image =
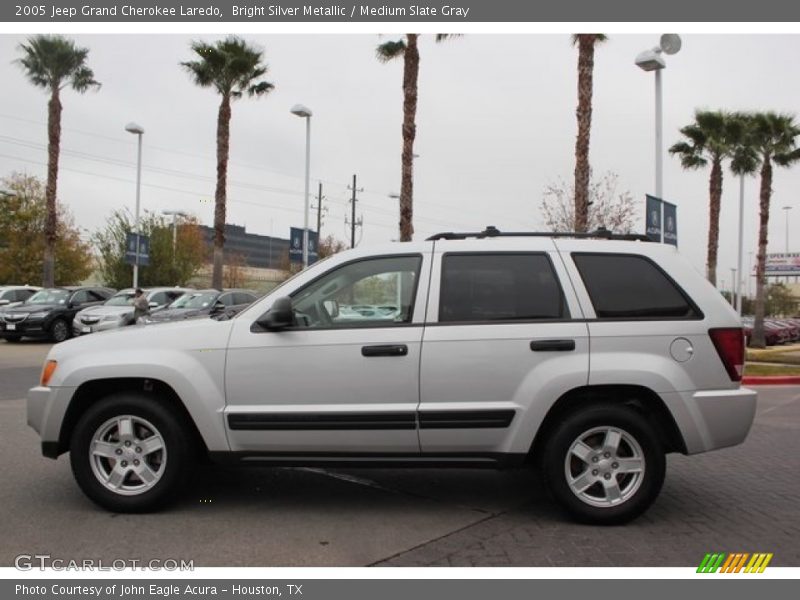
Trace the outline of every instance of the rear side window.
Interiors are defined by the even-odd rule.
[[[689,319],[702,317],[699,311],[668,275],[650,260],[642,256],[614,254],[582,254],[574,253],[572,257],[582,278],[594,307],[597,317],[603,319]]]
[[[555,319],[565,318],[566,311],[563,295],[549,258],[544,254],[447,254],[443,256],[439,314],[439,322],[474,322]]]

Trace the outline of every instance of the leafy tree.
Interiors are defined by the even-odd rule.
[[[576,113],[578,130],[575,149],[574,214],[575,218],[574,223],[570,225],[569,230],[584,232],[589,229],[590,185],[590,171],[589,154],[593,88],[593,74],[595,46],[607,40],[607,36],[603,34],[574,34],[572,38],[573,45],[578,45],[578,104]]]
[[[385,63],[402,56],[404,65],[403,82],[403,92],[404,98],[403,107],[401,176],[400,207],[400,241],[411,241],[414,232],[413,225],[413,147],[416,134],[416,118],[418,91],[418,78],[420,57],[418,47],[419,34],[405,34],[404,39],[385,42],[377,47],[376,54],[379,61]],[[437,34],[435,39],[439,43],[451,36],[447,34]]]
[[[680,130],[685,140],[674,144],[668,151],[679,156],[684,169],[699,169],[711,165],[709,184],[709,224],[707,248],[707,279],[716,286],[716,278],[719,230],[719,222],[723,184],[723,171],[722,164],[725,159],[732,158],[742,139],[743,125],[741,120],[722,111],[699,111],[695,113],[695,121]]]
[[[47,208],[44,230],[45,243],[43,250],[43,286],[50,287],[54,285],[55,275],[55,249],[58,230],[56,201],[61,129],[62,106],[60,98],[61,91],[68,86],[81,94],[92,88],[98,89],[100,85],[94,78],[94,72],[86,65],[89,49],[77,47],[73,41],[58,35],[37,35],[28,39],[27,43],[18,45],[23,56],[14,62],[20,66],[31,83],[48,91],[50,95],[48,106],[48,155],[47,182],[45,194]]]
[[[27,284],[37,282],[41,276],[45,242],[45,230],[48,214],[45,186],[37,177],[16,173],[2,181],[2,186],[14,195],[0,200],[0,283]],[[53,285],[70,285],[79,283],[88,277],[92,270],[92,255],[90,246],[81,240],[79,231],[66,207],[56,204],[57,226],[55,239]]]
[[[212,287],[222,289],[223,275],[224,230],[226,219],[226,188],[230,141],[231,102],[246,95],[256,97],[265,95],[275,87],[267,81],[259,81],[269,70],[263,61],[263,52],[235,36],[229,36],[224,40],[211,44],[199,41],[192,42],[191,49],[198,59],[180,63],[198,86],[213,88],[221,97],[217,120],[217,176],[215,196],[214,228],[215,234],[213,256]]]
[[[589,211],[588,209],[586,230],[593,231],[602,227],[618,233],[627,233],[633,230],[636,219],[636,207],[630,191],[618,191],[618,174],[606,171],[598,180],[591,179],[588,188]],[[561,232],[574,231],[575,219],[575,189],[560,178],[555,184],[546,185],[540,207],[545,225],[550,231]]]
[[[227,254],[223,280],[226,288],[235,288],[244,287],[247,273],[246,269],[247,265],[246,258],[244,254],[238,252]]]
[[[318,255],[320,259],[333,255],[347,249],[348,245],[344,242],[335,238],[333,235],[329,235],[318,242]]]
[[[140,219],[140,233],[150,238],[150,265],[139,267],[139,285],[143,287],[186,285],[204,263],[207,255],[205,244],[196,219],[192,218],[184,219],[178,226],[174,246],[172,224],[162,216],[146,211]],[[134,217],[126,210],[113,212],[107,220],[105,228],[94,234],[93,241],[99,253],[99,269],[101,278],[105,284],[118,289],[130,287],[132,280],[132,267],[125,260],[127,234],[134,231]]]
[[[765,314],[773,316],[793,316],[797,310],[798,300],[786,285],[781,282],[766,286],[765,295],[766,295],[765,310]]]
[[[749,161],[754,161],[759,165],[760,177],[759,211],[760,217],[756,271],[756,285],[755,316],[751,346],[765,348],[765,341],[763,323],[766,308],[765,273],[768,238],[768,227],[773,175],[773,165],[789,167],[800,159],[800,150],[797,146],[797,139],[800,134],[800,129],[793,116],[771,112],[750,114],[740,114],[736,116],[746,125],[743,144],[735,159],[743,164]]]

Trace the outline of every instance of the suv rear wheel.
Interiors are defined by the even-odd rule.
[[[596,406],[571,413],[556,426],[546,440],[542,469],[548,489],[558,502],[579,521],[598,524],[613,524],[626,522],[638,516],[648,508],[658,495],[665,477],[665,457],[657,433],[644,416],[631,407],[610,404]]]
[[[115,512],[144,512],[156,509],[175,498],[186,482],[193,459],[193,442],[180,417],[163,404],[148,396],[131,393],[118,393],[106,398],[89,408],[76,425],[70,445],[70,460],[74,475],[81,488],[96,504]]]

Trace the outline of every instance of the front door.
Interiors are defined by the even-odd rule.
[[[255,322],[257,316],[236,319],[230,342],[226,368],[227,405],[224,417],[232,450],[281,456],[387,453],[404,455],[420,453],[415,417],[419,399],[419,368],[430,255],[410,254],[356,259],[335,268],[291,294],[296,325],[281,331],[266,331]]]

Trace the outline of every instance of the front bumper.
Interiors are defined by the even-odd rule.
[[[31,320],[30,318],[17,322],[6,321],[0,323],[0,336],[15,336],[38,337],[43,337],[48,335],[44,319],[39,319]]]
[[[662,397],[670,409],[682,434],[688,455],[741,444],[746,439],[755,417],[757,401],[757,391],[741,387],[737,389],[725,390],[714,390],[667,394]]]
[[[71,387],[52,387],[38,386],[29,390],[27,397],[27,424],[35,430],[41,437],[43,454],[50,458],[56,458],[60,452],[59,443],[61,428],[67,407],[77,388]]]
[[[78,336],[93,333],[117,329],[123,326],[125,322],[121,320],[117,320],[107,321],[101,320],[94,323],[84,323],[76,319],[72,322],[73,335]]]

